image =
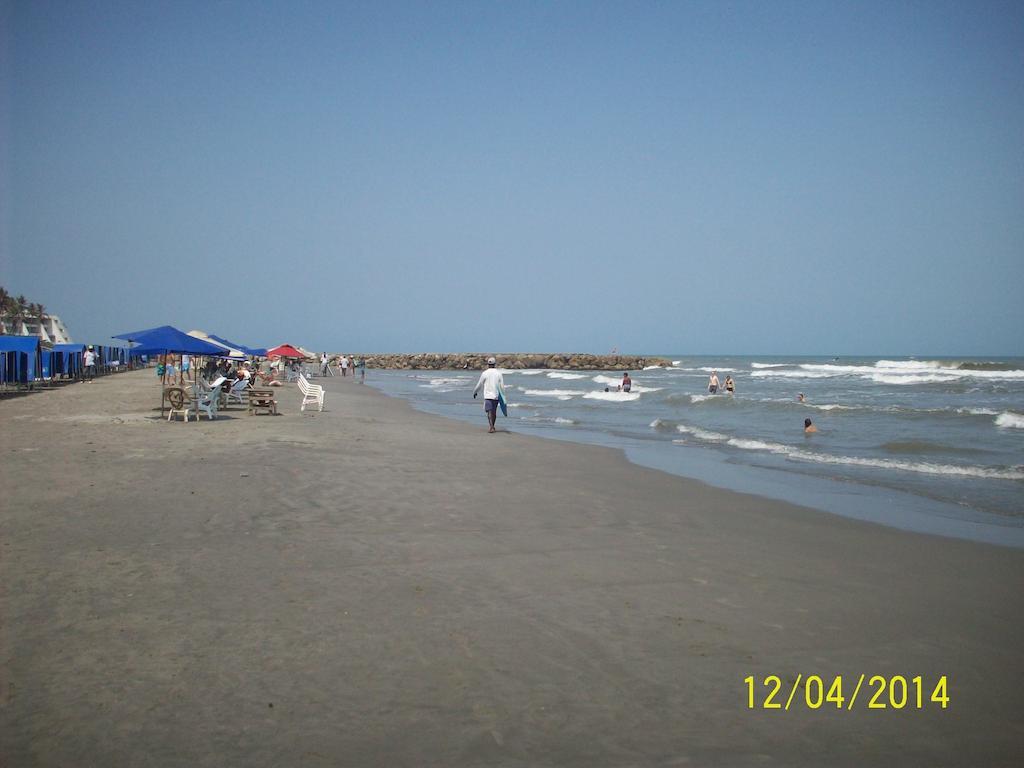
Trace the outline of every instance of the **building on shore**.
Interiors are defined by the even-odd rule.
[[[37,336],[44,342],[55,344],[73,343],[66,327],[58,316],[50,314],[46,314],[41,317],[30,317],[17,314],[6,313],[0,316],[0,334],[18,336]]]

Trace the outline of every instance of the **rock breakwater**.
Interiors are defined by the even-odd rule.
[[[652,365],[671,366],[671,361],[662,358],[624,355],[601,355],[570,353],[547,354],[543,353],[494,354],[498,367],[508,369],[611,370],[636,371]],[[438,370],[481,369],[486,367],[489,353],[424,353],[420,354],[368,354],[364,356],[368,368],[387,369],[417,369]]]

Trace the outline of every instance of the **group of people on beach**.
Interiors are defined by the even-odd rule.
[[[502,373],[496,366],[496,360],[493,356],[488,358],[487,367],[481,374],[473,392],[474,400],[482,388],[484,396],[484,406],[489,425],[489,434],[496,431],[495,423],[500,400],[499,395],[503,396],[504,383]],[[630,392],[632,388],[632,380],[629,373],[624,371],[622,381],[614,390],[618,392]],[[713,370],[708,382],[708,391],[712,394],[717,394],[721,385],[718,377],[717,370]],[[730,395],[735,394],[735,382],[731,375],[727,375],[724,382],[724,391]],[[818,431],[810,418],[804,420],[804,434],[811,434]],[[805,393],[798,393],[798,402],[805,402]],[[610,387],[605,387],[604,392],[612,391]]]
[[[351,367],[353,380],[358,374],[361,383],[365,381],[365,358],[343,354],[336,359],[337,366],[341,373],[341,377],[347,377]],[[331,366],[331,360],[327,352],[323,352],[320,358],[320,368],[322,376],[334,375]]]
[[[709,379],[708,386],[708,390],[711,394],[715,394],[719,391],[720,384],[717,371],[713,371]],[[729,395],[734,394],[735,388],[735,383],[731,376],[732,375],[727,375],[724,384],[724,389]]]

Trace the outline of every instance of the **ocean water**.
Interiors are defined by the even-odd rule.
[[[630,393],[615,392],[622,373],[544,370],[504,371],[510,412],[498,425],[511,431],[622,448],[632,461],[723,487],[769,496],[887,525],[1024,547],[1024,358],[933,360],[862,358],[725,357],[672,356],[672,366],[631,372],[633,387]],[[368,382],[429,412],[485,424],[481,403],[471,398],[479,371],[371,371]],[[736,394],[708,394],[707,383],[712,369],[736,379]],[[810,417],[820,431],[805,436],[803,422]]]

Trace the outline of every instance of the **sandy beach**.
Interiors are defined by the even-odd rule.
[[[1024,551],[902,532],[710,486],[631,465],[616,451],[500,432],[428,415],[348,379],[326,378],[327,411],[299,413],[300,394],[293,384],[278,390],[282,416],[251,416],[237,406],[212,422],[166,424],[158,419],[159,390],[150,369],[0,401],[2,447],[0,764],[14,766],[471,766],[1018,765],[1024,750],[1021,638],[1024,634]],[[799,677],[843,678],[846,704],[861,675],[923,677],[924,706],[868,710],[868,682],[853,707],[809,709]],[[796,690],[790,710],[764,710],[762,680],[772,674],[781,678],[780,703]],[[948,677],[948,708],[928,700],[939,676]],[[744,678],[758,680],[753,710]]]

